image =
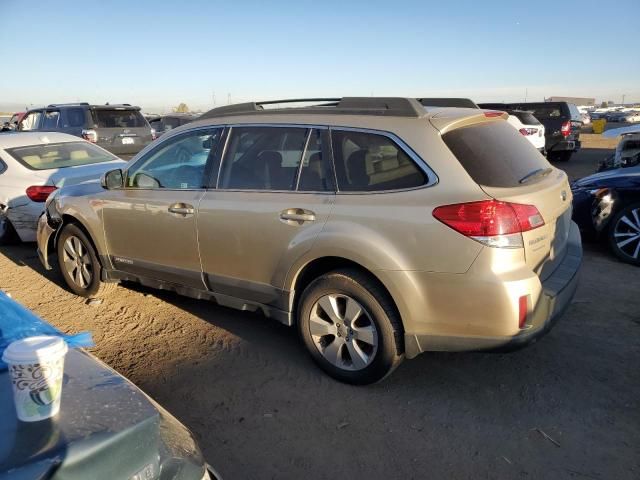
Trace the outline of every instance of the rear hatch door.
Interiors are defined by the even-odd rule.
[[[455,123],[441,129],[444,141],[471,177],[489,196],[502,201],[536,206],[545,224],[522,234],[525,253],[526,264],[544,280],[552,273],[566,253],[568,235],[571,218],[571,194],[566,173],[553,167],[527,140],[503,119],[482,121],[476,115],[476,123]],[[437,122],[431,121],[438,128]]]
[[[92,107],[91,111],[96,132],[98,145],[118,155],[135,154],[141,150],[152,141],[151,127],[137,107],[123,107],[102,106],[98,107]]]

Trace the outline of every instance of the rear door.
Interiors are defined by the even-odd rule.
[[[486,193],[497,200],[536,206],[544,221],[544,225],[522,234],[527,265],[544,279],[548,277],[565,255],[572,211],[571,206],[572,197],[567,176],[563,171],[555,168],[525,139],[504,121],[481,122],[465,127],[452,130],[443,135],[443,139],[467,172]]]
[[[97,135],[97,144],[117,155],[132,155],[138,152],[152,141],[151,128],[149,124],[137,108],[127,107],[101,107],[92,107],[91,111],[94,125]]]
[[[284,311],[290,309],[283,288],[285,276],[294,262],[309,250],[326,222],[335,200],[335,195],[328,155],[328,130],[324,128],[281,126],[235,126],[230,128],[216,188],[208,190],[201,201],[198,216],[198,232],[203,273],[209,288],[215,292],[250,301],[269,305]]]

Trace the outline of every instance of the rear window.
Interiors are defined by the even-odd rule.
[[[481,185],[492,187],[512,187],[520,185],[520,180],[529,174],[537,170],[550,168],[550,164],[546,160],[532,145],[509,124],[505,121],[487,122],[454,130],[443,135],[443,140],[475,182]]]
[[[529,104],[523,107],[523,109],[531,112],[538,120],[559,118],[563,116],[567,116],[567,113],[563,112],[563,104],[548,103],[550,104]]]
[[[68,142],[64,143],[38,145],[12,148],[6,150],[10,155],[21,163],[26,167],[33,170],[42,170],[55,169],[92,164],[117,160],[118,158],[106,151],[87,142]]]
[[[140,111],[132,109],[101,109],[94,109],[93,114],[95,123],[98,128],[133,128],[146,127],[147,123]]]
[[[523,124],[528,125],[539,125],[540,123],[538,119],[530,112],[516,111],[510,112],[510,114],[518,118]]]

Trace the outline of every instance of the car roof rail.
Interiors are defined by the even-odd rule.
[[[479,108],[477,104],[472,100],[468,98],[464,98],[448,97],[449,98],[442,97],[444,98],[418,98],[418,100],[423,106],[428,107],[444,107],[467,108]]]
[[[69,106],[77,106],[81,105],[83,106],[87,106],[90,104],[87,102],[72,102],[70,103],[62,103],[50,104],[46,107],[48,108],[50,107]]]
[[[424,107],[415,98],[393,97],[344,97],[340,98],[304,98],[242,103],[215,108],[201,115],[198,119],[205,119],[233,115],[248,114],[291,113],[361,115],[388,116],[413,117],[417,118],[426,115]],[[295,103],[305,103],[308,102],[322,102],[311,106],[275,108],[264,109],[264,105],[273,105]]]

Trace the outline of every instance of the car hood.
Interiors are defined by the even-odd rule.
[[[630,181],[640,187],[640,165],[632,167],[613,169],[593,174],[575,181],[571,186],[578,188],[596,185],[603,186],[612,182]]]
[[[38,176],[42,178],[46,178],[46,183],[61,188],[68,185],[72,185],[82,183],[90,180],[99,179],[103,173],[110,170],[123,167],[126,163],[124,160],[116,160],[112,161],[79,166],[62,168],[57,170],[43,171],[38,172]]]
[[[65,370],[60,412],[55,419],[29,423],[21,422],[16,417],[8,371],[0,371],[0,409],[3,413],[3,419],[0,423],[0,479],[47,478],[52,473],[65,478],[128,478],[145,469],[159,472],[168,453],[174,460],[181,455],[171,454],[177,445],[167,441],[166,427],[170,428],[179,438],[185,461],[182,472],[189,475],[178,475],[172,478],[201,478],[204,463],[198,449],[186,428],[172,423],[176,420],[169,416],[169,425],[164,411],[157,408],[143,392],[125,378],[86,352],[71,349],[65,359]]]

